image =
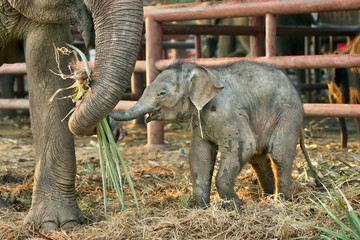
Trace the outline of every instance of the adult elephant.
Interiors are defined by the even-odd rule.
[[[305,51],[305,41],[303,36],[278,36],[276,43],[277,55],[282,56],[300,55],[304,55]],[[276,17],[277,26],[308,26],[308,27],[316,23],[312,15],[313,14],[294,14],[292,15],[280,15]],[[306,78],[304,69],[296,69],[295,72],[296,76],[296,80],[298,84],[305,83],[305,78]]]
[[[215,36],[209,35],[202,38],[202,40],[205,47],[203,50],[203,56],[206,58],[219,57],[217,58],[234,57],[241,57],[250,56],[250,36],[239,35],[235,36],[229,35],[223,35]],[[242,26],[249,26],[249,17],[241,17],[239,18],[230,18],[211,20],[203,20],[202,23],[207,25]]]
[[[75,193],[75,182],[76,166],[73,134],[80,135],[90,135],[94,130],[96,126],[116,105],[127,87],[134,67],[141,39],[143,19],[142,0],[53,0],[49,1],[39,0],[24,1],[20,0],[0,0],[0,64],[21,61],[25,58],[27,68],[30,104],[30,111],[36,156],[35,180],[31,208],[24,222],[32,224],[38,229],[44,231],[70,227],[84,222],[85,218],[77,205]],[[63,80],[49,71],[57,69],[53,46],[64,46],[65,42],[71,42],[70,24],[76,26],[81,33],[87,46],[96,45],[95,69],[96,77],[91,83],[91,90],[68,121],[60,121],[74,107],[70,100],[54,101],[52,105],[47,102],[57,89],[68,86],[71,82]],[[65,72],[71,57],[61,56],[61,69]]]

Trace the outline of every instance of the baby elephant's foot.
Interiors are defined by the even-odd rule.
[[[237,198],[230,200],[223,200],[222,203],[224,208],[228,210],[234,210],[238,211],[240,208],[242,204],[242,202],[237,196]]]
[[[291,196],[290,198],[290,194],[278,193],[279,194],[275,194],[275,200],[278,200],[282,202],[288,201],[292,201]]]
[[[200,199],[196,200],[195,201],[195,208],[205,209],[209,207],[210,206],[210,202],[208,201],[204,201],[203,199],[199,200]]]
[[[236,194],[232,185],[227,184],[227,182],[223,181],[217,181],[216,184],[220,198],[223,200],[226,207],[227,208],[234,210],[240,208],[241,204],[242,204],[240,199],[237,194]]]

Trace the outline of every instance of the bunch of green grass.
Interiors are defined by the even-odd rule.
[[[99,154],[102,177],[104,204],[104,210],[106,220],[107,218],[107,190],[109,185],[116,193],[121,204],[121,209],[124,210],[126,209],[124,202],[124,184],[121,175],[122,170],[131,189],[138,211],[139,213],[139,206],[135,190],[129,173],[128,172],[125,162],[120,153],[115,142],[112,132],[109,125],[109,116],[108,116],[100,122],[96,127],[98,142],[96,145],[99,150]],[[57,74],[65,78],[71,78],[75,80],[75,84],[65,89],[74,88],[75,90],[74,95],[68,96],[74,101],[82,100],[90,88],[89,84],[93,75],[91,71],[86,57],[81,50],[70,44],[66,44],[66,46],[72,49],[79,54],[82,60],[86,76],[84,77],[83,70],[81,71],[74,69],[71,75],[63,75],[59,67],[60,74]],[[55,96],[59,91],[58,91],[52,96],[51,101],[53,100]],[[76,66],[79,64],[75,64],[72,66]],[[76,109],[75,107],[70,113]]]
[[[327,205],[318,198],[318,202],[313,201],[319,208],[323,208],[328,214],[342,229],[342,233],[339,233],[327,228],[323,227],[315,226],[310,224],[298,222],[300,224],[307,225],[322,231],[328,234],[337,238],[337,239],[350,240],[354,239],[356,240],[360,240],[360,221],[357,215],[349,202],[341,190],[332,185],[332,193],[325,187],[326,190],[331,201],[336,209],[338,213],[337,214]],[[339,218],[338,212],[344,214],[349,223],[346,223]],[[322,239],[331,239],[330,237],[326,236],[322,236]],[[345,232],[350,236],[352,237],[346,237]]]

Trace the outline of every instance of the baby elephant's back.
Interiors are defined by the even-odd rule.
[[[225,99],[224,104],[232,108],[236,108],[238,113],[245,115],[254,130],[258,136],[263,136],[263,141],[269,137],[277,126],[290,123],[294,129],[300,130],[302,126],[303,116],[303,110],[300,97],[294,86],[285,73],[281,70],[267,65],[246,61],[240,61],[225,67],[220,75],[224,81],[225,87],[219,98]]]
[[[230,98],[234,98],[238,102],[242,102],[250,107],[264,108],[269,109],[275,108],[284,105],[286,106],[291,105],[296,108],[302,108],[301,101],[298,93],[292,82],[282,70],[271,66],[249,61],[240,61],[223,67],[223,69],[219,68],[217,73],[224,82],[226,88],[226,93]],[[239,106],[243,108],[244,106]]]

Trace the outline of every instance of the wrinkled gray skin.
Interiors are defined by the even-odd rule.
[[[92,133],[95,127],[113,108],[118,102],[128,85],[131,77],[138,52],[142,33],[143,15],[142,0],[53,0],[49,1],[39,0],[26,1],[20,0],[0,0],[0,64],[26,61],[29,91],[31,122],[34,139],[36,158],[35,180],[31,208],[24,222],[32,224],[41,231],[64,229],[84,222],[85,218],[77,205],[75,191],[75,182],[76,166],[73,134],[80,135],[88,135]],[[92,91],[88,93],[86,98],[68,120],[60,122],[73,107],[71,100],[54,101],[51,106],[48,101],[58,88],[70,86],[71,81],[63,80],[49,71],[49,69],[57,71],[53,43],[57,46],[64,46],[64,42],[71,42],[71,37],[69,24],[76,26],[81,33],[87,46],[96,46],[95,70],[97,77],[91,84]],[[68,64],[71,59],[65,56],[60,57],[62,71],[66,73]],[[64,96],[71,94],[62,92]]]
[[[240,199],[234,191],[234,183],[235,179],[245,164],[249,163],[255,172],[264,193],[280,195],[290,199],[291,172],[296,146],[302,133],[303,113],[302,103],[295,88],[283,72],[273,67],[253,62],[241,61],[232,64],[219,67],[206,68],[190,63],[182,63],[171,66],[162,72],[153,83],[146,88],[143,95],[134,107],[124,112],[116,112],[111,115],[114,119],[122,121],[133,119],[149,112],[148,122],[156,120],[167,121],[192,120],[192,141],[189,156],[191,173],[196,202],[198,206],[203,207],[209,204],[211,181],[217,154],[219,148],[221,152],[221,159],[216,179],[216,186],[221,198],[234,201],[235,205],[240,206]],[[304,152],[304,146],[302,138],[301,143]]]

